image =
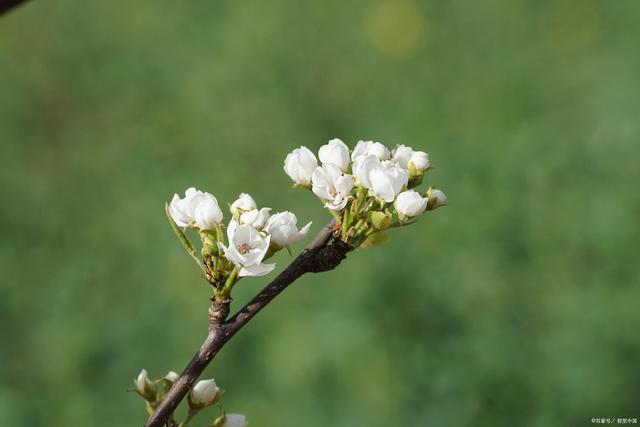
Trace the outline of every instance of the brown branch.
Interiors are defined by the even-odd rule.
[[[21,4],[26,2],[28,0],[0,0],[0,16],[4,14],[10,10],[11,9]]]
[[[261,310],[288,286],[305,273],[327,271],[336,267],[346,255],[353,248],[341,241],[331,239],[335,222],[332,221],[320,231],[313,240],[289,266],[231,318],[225,321],[229,311],[229,301],[220,301],[213,299],[209,312],[209,332],[204,342],[182,373],[178,381],[174,384],[153,413],[146,422],[145,427],[163,427],[184,398],[197,379],[215,356],[226,343],[233,336]]]

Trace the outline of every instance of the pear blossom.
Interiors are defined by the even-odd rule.
[[[245,193],[241,193],[236,201],[233,202],[230,207],[230,210],[233,215],[240,215],[244,212],[250,211],[258,208],[255,201],[249,194]]]
[[[374,155],[380,160],[386,160],[390,159],[390,153],[389,149],[382,144],[378,142],[372,141],[365,141],[362,140],[358,141],[354,150],[351,157],[354,162],[358,157],[370,155]]]
[[[242,213],[239,220],[240,224],[248,224],[257,229],[260,230],[264,228],[267,222],[270,217],[271,208],[263,208],[259,210],[255,209]]]
[[[238,414],[232,413],[223,415],[224,420],[220,427],[248,427],[248,422],[244,414]]]
[[[277,213],[270,217],[265,228],[266,232],[270,234],[271,238],[271,243],[283,247],[299,241],[307,234],[312,223],[310,222],[298,231],[297,226],[297,217],[292,212],[284,211],[286,212]]]
[[[409,175],[408,171],[402,168],[396,163],[392,161],[388,161],[380,162],[373,154],[358,160],[357,175],[358,181],[366,188],[370,190],[377,197],[387,202],[392,202],[407,184]]]
[[[430,188],[427,192],[427,196],[429,200],[427,208],[428,210],[432,210],[442,206],[446,205],[447,199],[446,194],[442,191],[438,189],[434,188]]]
[[[427,170],[430,166],[428,154],[422,151],[414,151],[410,158],[408,164],[409,168],[414,167],[419,174]]]
[[[408,169],[409,168],[408,164],[414,152],[412,148],[404,145],[398,145],[391,151],[392,158],[390,158],[398,164],[398,165],[404,169]]]
[[[204,193],[203,197],[200,197],[194,211],[194,220],[197,227],[202,230],[214,230],[218,224],[220,224],[223,218],[223,214],[219,206],[216,198],[211,193]]]
[[[409,190],[400,193],[397,197],[394,204],[398,212],[405,217],[413,217],[421,215],[425,210],[427,206],[428,200],[426,197],[422,197],[419,193],[413,190]]]
[[[197,408],[202,408],[216,403],[219,399],[219,393],[220,391],[215,382],[214,379],[204,380],[198,381],[192,389],[191,392],[190,404]]]
[[[313,172],[318,165],[316,157],[308,148],[301,146],[287,155],[284,165],[284,169],[287,174],[294,182],[296,184],[305,186],[310,184]]]
[[[346,205],[350,197],[350,193],[354,185],[353,176],[342,172],[338,167],[331,164],[326,164],[321,167],[317,167],[312,176],[312,190],[317,196],[326,201],[325,207],[332,210],[342,210]]]
[[[239,277],[250,276],[262,276],[267,274],[275,268],[275,264],[263,264],[262,262],[267,252],[270,242],[270,236],[263,237],[258,230],[248,224],[240,224],[235,220],[231,220],[227,229],[228,245],[226,248],[220,241],[217,245],[223,250],[226,258],[240,268]]]
[[[332,164],[338,167],[344,172],[348,171],[350,162],[349,149],[347,145],[341,140],[336,138],[329,141],[328,144],[322,146],[319,150],[319,159],[324,164]]]
[[[199,203],[210,197],[217,203],[216,199],[211,194],[202,192],[193,187],[186,190],[184,198],[180,198],[177,193],[174,195],[168,207],[169,213],[176,224],[180,227],[187,227],[193,225],[195,218],[195,210]]]

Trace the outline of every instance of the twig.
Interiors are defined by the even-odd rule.
[[[21,4],[26,2],[28,0],[2,0],[4,1],[0,1],[0,16],[4,14],[10,10],[11,9]]]
[[[160,427],[164,426],[179,404],[184,398],[197,379],[215,356],[226,343],[233,336],[261,310],[288,286],[305,273],[327,271],[336,267],[346,255],[353,248],[341,241],[331,239],[336,221],[332,221],[322,229],[296,259],[259,293],[232,317],[225,321],[228,314],[230,301],[226,300],[222,301],[213,299],[209,312],[209,332],[204,342],[182,373],[180,377],[165,396],[152,415],[148,419],[144,427]]]

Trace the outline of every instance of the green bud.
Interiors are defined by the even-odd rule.
[[[370,212],[370,219],[372,223],[377,230],[383,230],[389,227],[392,219],[392,215],[388,213],[378,211]]]

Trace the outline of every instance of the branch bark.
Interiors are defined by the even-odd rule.
[[[21,4],[26,2],[28,0],[3,0],[1,1],[0,2],[0,16],[3,15],[10,10],[15,7]]]
[[[313,240],[289,266],[231,318],[225,321],[229,312],[229,301],[220,301],[213,299],[209,312],[209,332],[204,342],[182,373],[180,377],[165,396],[154,412],[145,423],[145,427],[161,427],[165,425],[179,404],[184,398],[197,379],[212,360],[229,339],[233,336],[261,310],[267,305],[279,294],[302,275],[308,272],[321,272],[333,269],[345,258],[347,253],[354,248],[345,243],[332,237],[335,221],[331,221],[316,236]]]

